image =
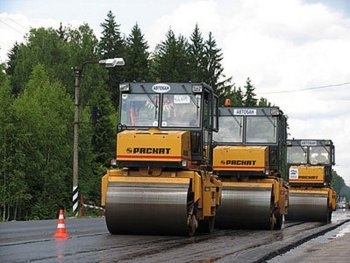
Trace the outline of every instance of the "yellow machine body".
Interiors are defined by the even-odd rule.
[[[213,161],[213,169],[223,171],[251,171],[262,172],[264,173],[268,171],[268,147],[264,146],[218,146],[214,148]]]
[[[195,167],[191,162],[189,153],[191,152],[189,136],[191,134],[187,131],[160,131],[156,129],[151,129],[147,131],[123,131],[117,135],[118,146],[117,147],[117,160],[122,161],[141,162],[146,163],[147,161],[170,162],[180,162],[183,168],[191,167]],[[205,209],[200,213],[204,216],[209,216],[216,215],[210,210],[220,203],[220,189],[221,183],[211,173],[205,172],[201,173],[198,167],[190,171],[182,170],[164,171],[159,167],[146,167],[142,168],[142,164],[140,164],[137,170],[126,167],[119,169],[113,169],[109,170],[102,180],[102,192],[106,193],[108,182],[120,182],[149,184],[156,183],[183,184],[188,186],[191,182],[191,189],[194,194],[194,202],[200,201],[199,207]],[[105,205],[105,197],[102,200],[102,205]],[[103,197],[107,195],[102,194]]]
[[[291,166],[289,169],[289,183],[293,185],[294,184],[323,184],[325,181],[325,168],[322,166],[298,165],[300,166]]]
[[[269,165],[269,157],[268,146],[216,146],[213,151],[213,171],[219,171],[223,174],[220,178],[223,184],[222,195],[222,205],[218,208],[217,226],[221,228],[243,228],[266,229],[280,229],[282,223],[283,217],[287,212],[288,204],[288,188],[282,179],[270,174]]]
[[[190,144],[190,133],[183,131],[161,131],[157,129],[152,129],[145,131],[126,130],[117,134],[117,140],[118,144],[116,157],[117,161],[121,161],[144,162],[150,161],[167,162],[165,161],[173,162],[190,161],[190,155],[191,151]]]
[[[296,166],[294,165],[289,168],[290,199],[290,205],[287,217],[288,220],[299,221],[318,221],[328,223],[331,221],[331,217],[332,211],[336,210],[336,193],[330,185],[326,184],[325,175],[325,167],[318,165],[314,166],[308,165],[300,165]]]
[[[109,183],[124,183],[127,185],[156,185],[154,184],[180,185],[187,189],[190,188],[194,195],[193,200],[198,203],[198,209],[197,213],[198,219],[203,219],[206,217],[215,216],[215,210],[218,205],[220,205],[221,197],[221,182],[215,178],[213,178],[211,174],[201,174],[196,171],[163,172],[156,176],[146,176],[147,171],[129,171],[126,169],[117,169],[113,170],[109,170],[102,180],[102,190],[105,194]],[[106,200],[102,199],[102,205],[106,205]],[[149,211],[153,213],[155,211]]]
[[[189,157],[190,148],[188,131],[169,131],[163,132],[152,129],[148,131],[124,131],[118,134],[117,160],[121,161],[132,162],[135,166],[130,168],[110,169],[102,179],[102,205],[108,208],[106,212],[110,211],[107,224],[111,233],[182,234],[188,233],[191,227],[197,228],[199,220],[208,220],[216,216],[216,207],[220,205],[221,199],[221,182],[211,173],[199,168],[191,170],[184,170],[190,167],[194,168]],[[166,170],[161,167],[150,167],[146,165],[148,161],[163,163],[178,163],[183,166],[183,169]],[[188,202],[194,202],[193,211],[187,214]],[[141,210],[143,219],[142,225],[138,222]],[[192,200],[187,199],[190,191]]]

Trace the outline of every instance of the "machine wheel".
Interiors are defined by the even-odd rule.
[[[105,217],[106,225],[108,230],[112,235],[121,234],[122,234],[122,231],[115,226],[115,224],[113,224],[113,220],[110,219],[111,216],[110,215],[108,207],[107,207],[105,211],[106,211],[105,213]]]

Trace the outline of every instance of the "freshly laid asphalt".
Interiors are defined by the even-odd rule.
[[[313,262],[321,263],[325,262],[340,263],[350,263],[350,222],[348,222],[336,229],[329,232],[324,235],[311,240],[291,250],[272,259],[266,262],[273,263],[315,263]]]

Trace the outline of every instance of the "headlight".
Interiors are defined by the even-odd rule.
[[[117,165],[117,163],[116,159],[112,158],[114,159],[111,159],[109,163],[111,165],[109,166],[113,166],[112,167]]]
[[[275,116],[281,114],[280,113],[280,110],[277,108],[271,108],[271,112],[270,110],[271,115],[274,115],[272,116],[276,115]]]
[[[192,85],[192,92],[195,93],[201,93],[203,88],[202,85]]]
[[[119,87],[120,91],[124,91],[123,92],[131,90],[130,89],[130,88],[129,84],[120,84]]]

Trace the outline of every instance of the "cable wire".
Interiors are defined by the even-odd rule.
[[[302,91],[315,90],[321,89],[330,88],[336,87],[343,86],[350,84],[350,82],[344,82],[346,83],[333,84],[322,86],[311,87],[299,89],[291,90],[278,91],[270,92],[262,92],[259,94],[272,94],[285,93],[302,92]]]

